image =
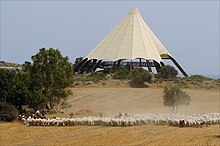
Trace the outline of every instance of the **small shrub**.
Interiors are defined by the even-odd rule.
[[[15,106],[6,102],[0,102],[0,121],[11,122],[17,119],[18,115],[18,111],[15,107]]]
[[[99,82],[100,81],[105,79],[106,77],[106,75],[102,72],[93,72],[89,74],[86,78],[87,81],[91,81],[95,83]]]
[[[208,78],[201,75],[193,75],[189,77],[185,80],[190,81],[200,81],[198,82],[213,80],[210,78]]]
[[[74,116],[74,114],[72,112],[69,114],[70,118],[73,118]]]
[[[178,71],[173,67],[169,65],[165,65],[167,66],[163,66],[160,71],[159,76],[160,78],[171,79],[169,78],[174,78],[178,75]]]
[[[129,72],[130,74],[129,69],[125,68],[121,68],[117,70],[114,74],[113,78],[116,79],[124,80],[129,78]]]
[[[160,78],[156,78],[154,81],[156,84],[163,83],[163,81],[166,81],[164,79]]]
[[[106,86],[106,83],[104,82],[103,81],[101,85],[103,86]]]
[[[152,78],[152,75],[147,71],[146,71],[142,68],[135,68],[137,69],[133,69],[130,75],[131,80],[130,85],[132,87],[136,87],[138,88],[145,87],[144,81],[145,82],[150,82]]]

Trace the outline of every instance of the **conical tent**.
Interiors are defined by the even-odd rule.
[[[99,59],[110,60],[115,61],[121,59],[133,59],[137,58],[150,59],[154,60],[158,62],[162,61],[160,55],[163,54],[168,54],[168,52],[164,46],[162,44],[156,37],[142,18],[137,8],[128,13],[129,14],[120,21],[118,25],[116,25],[114,29],[85,57],[89,59],[94,59],[101,60]]]
[[[104,60],[108,60],[112,61],[125,60],[136,59],[138,58],[148,60],[154,60],[159,66],[163,65],[162,58],[171,59],[171,58],[176,62],[174,62],[184,75],[187,76],[187,75],[175,60],[171,56],[170,54],[149,27],[144,21],[139,12],[137,8],[129,12],[127,16],[125,16],[101,42],[90,52],[85,56],[84,62],[82,61],[75,70],[77,71],[84,66],[88,66],[92,60],[96,62],[98,59],[99,61]],[[92,62],[94,63],[93,69],[94,70],[97,63]]]

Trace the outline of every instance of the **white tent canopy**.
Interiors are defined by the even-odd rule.
[[[103,40],[84,58],[88,58],[88,60],[92,59],[103,60],[110,60],[114,61],[122,59],[131,59],[140,58],[148,60],[154,60],[158,62],[159,63],[162,61],[161,56],[170,56],[169,52],[167,50],[154,34],[149,27],[144,21],[139,12],[137,8],[129,12],[127,16],[125,16]]]
[[[90,52],[89,52],[87,56],[74,67],[74,71],[82,73],[87,72],[95,71],[96,68],[100,67],[101,61],[106,60],[113,61],[112,70],[117,60],[117,64],[119,67],[122,60],[139,59],[145,59],[147,64],[148,69],[150,72],[151,67],[155,67],[159,73],[159,70],[164,64],[161,59],[171,59],[173,62],[183,74],[184,76],[188,76],[186,73],[177,62],[170,54],[149,27],[144,21],[139,12],[137,8],[128,13],[128,15],[124,17],[104,39]],[[149,64],[149,60],[153,60],[155,62],[152,66]],[[132,66],[133,62],[131,65]]]

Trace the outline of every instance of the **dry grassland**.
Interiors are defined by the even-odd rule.
[[[145,126],[123,127],[112,127],[90,126],[62,127],[28,127],[19,123],[0,123],[0,140],[2,146],[15,145],[42,145],[46,146],[59,145],[83,145],[87,146],[100,145],[118,145],[122,146],[133,145],[163,145],[167,146],[180,145],[187,146],[193,145],[216,146],[220,145],[219,125],[209,126],[211,127],[195,128],[181,128],[168,126],[150,125]]]
[[[199,145],[209,146],[213,145],[220,146],[220,125],[213,125],[209,127],[197,128],[181,128],[169,126],[153,125],[126,127],[79,126],[67,127],[29,127],[16,122],[12,123],[0,123],[0,145],[6,146],[7,145],[43,145],[47,146],[54,145],[84,145],[88,146],[99,145],[118,145],[122,146],[133,145],[164,145],[168,146],[179,145]],[[125,86],[121,87],[113,86],[115,87],[109,87],[99,88],[91,86],[81,88],[73,88],[73,96],[69,97],[68,102],[71,106],[70,108],[63,109],[64,114],[56,114],[50,116],[56,116],[69,117],[69,113],[79,113],[74,116],[88,116],[93,115],[97,116],[101,113],[105,116],[114,116],[117,112],[142,113],[168,113],[172,110],[167,107],[163,106],[163,101],[162,97],[163,93],[163,88],[129,88]],[[219,90],[191,89],[185,89],[192,99],[190,106],[182,106],[178,109],[180,114],[202,113],[220,112]]]

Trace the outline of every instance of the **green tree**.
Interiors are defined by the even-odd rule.
[[[169,78],[174,78],[178,75],[178,71],[173,67],[169,65],[165,65],[167,66],[163,66],[160,71],[159,76],[160,78],[171,79]]]
[[[191,97],[185,92],[181,90],[178,86],[173,86],[175,87],[165,87],[164,89],[164,93],[163,98],[164,102],[163,103],[165,106],[172,107],[172,111],[173,113],[177,113],[178,111],[178,106],[181,105],[189,105],[191,101]]]
[[[130,85],[134,87],[144,87],[144,82],[150,82],[152,78],[152,75],[147,71],[146,71],[142,68],[136,68],[134,69],[133,69],[129,76],[129,77],[131,80]]]
[[[40,108],[45,107],[46,103],[46,101],[39,90],[37,90],[36,85],[31,79],[29,75],[29,73],[22,73],[24,72],[16,73],[14,72],[9,70],[1,69],[0,72],[0,101],[2,102],[6,102],[12,104],[20,111],[21,111],[23,105],[27,105],[32,108],[36,109]]]
[[[44,97],[46,97],[47,101],[49,102],[51,110],[52,109],[57,108],[59,104],[62,100],[66,100],[67,96],[71,94],[71,92],[69,88],[71,85],[73,81],[73,65],[68,61],[68,57],[63,57],[60,52],[59,50],[51,48],[47,50],[45,48],[41,48],[38,53],[33,56],[32,55],[32,59],[33,63],[27,62],[25,62],[24,67],[25,71],[29,71],[32,82],[37,84],[36,88],[41,91]]]

